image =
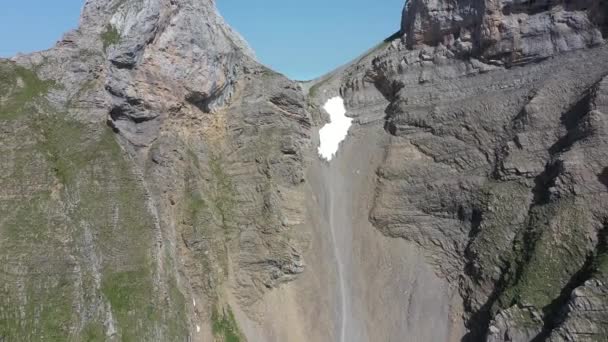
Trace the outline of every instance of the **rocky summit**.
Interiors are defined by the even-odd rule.
[[[259,63],[246,43],[221,19],[212,0],[86,0],[78,29],[68,33],[50,50],[0,60],[0,341],[317,341],[321,342],[424,341],[608,341],[608,7],[606,0],[409,0],[404,6],[400,30],[356,60],[312,82],[295,82]],[[330,121],[328,101],[344,102],[349,133],[329,159],[318,156],[320,130]]]

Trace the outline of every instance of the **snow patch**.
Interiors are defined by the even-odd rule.
[[[330,116],[330,122],[319,130],[320,140],[320,145],[318,149],[318,152],[321,157],[329,161],[334,157],[338,150],[340,144],[346,137],[352,122],[351,118],[346,117],[346,111],[343,98],[339,96],[335,96],[327,101],[323,108]]]

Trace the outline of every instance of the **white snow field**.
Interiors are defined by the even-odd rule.
[[[318,149],[318,152],[321,157],[329,161],[334,157],[338,150],[340,144],[346,137],[349,129],[352,123],[352,119],[345,116],[346,112],[344,102],[342,97],[336,96],[327,101],[323,108],[330,116],[330,122],[319,130],[320,140],[320,145]]]

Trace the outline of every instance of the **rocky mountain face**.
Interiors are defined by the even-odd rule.
[[[309,145],[311,124],[304,95],[293,82],[255,62],[246,44],[222,22],[211,1],[118,1],[96,0],[85,3],[79,30],[67,34],[52,50],[2,61],[2,135],[2,195],[0,335],[2,340],[127,340],[186,341],[196,335],[196,340],[209,340],[212,334],[230,341],[240,338],[225,288],[229,281],[240,289],[233,294],[244,304],[259,300],[263,293],[303,271],[301,247],[292,240],[293,228],[302,222],[303,150]]]
[[[86,0],[78,29],[65,35],[53,49],[0,62],[0,341],[604,341],[608,335],[608,58],[608,3],[602,0],[408,0],[400,31],[355,61],[315,81],[299,84],[261,65],[244,41],[223,22],[211,0]],[[328,120],[322,105],[333,96],[342,96],[353,124],[335,159],[327,163],[317,156],[318,130]]]

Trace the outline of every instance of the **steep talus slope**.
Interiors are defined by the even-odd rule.
[[[93,341],[428,341],[600,341],[608,337],[608,118],[608,6],[603,0],[410,0],[405,7],[400,31],[349,64],[309,84],[297,84],[259,64],[246,44],[218,16],[212,0],[87,0],[78,29],[65,35],[53,49],[0,62],[0,340]],[[318,130],[328,118],[321,108],[327,99],[340,94],[354,123],[336,158],[329,163],[317,157]]]

